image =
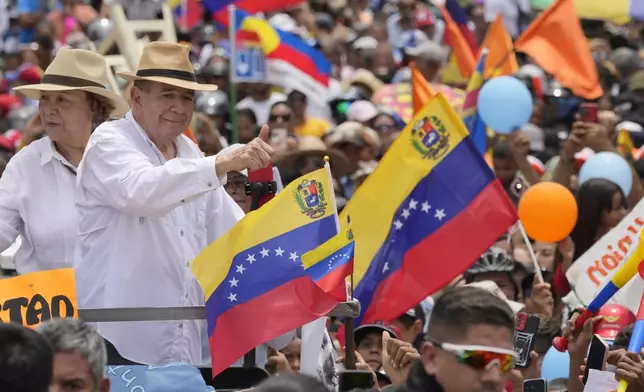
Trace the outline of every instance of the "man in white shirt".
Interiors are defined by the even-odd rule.
[[[131,93],[132,110],[123,119],[103,124],[92,134],[79,169],[76,205],[79,213],[79,235],[75,265],[79,307],[91,308],[195,306],[204,304],[204,296],[190,268],[192,260],[209,244],[234,225],[244,214],[222,187],[229,171],[255,170],[269,165],[273,151],[267,143],[268,127],[261,128],[260,137],[228,155],[204,157],[195,144],[182,134],[187,128],[194,111],[195,91],[213,91],[217,86],[197,84],[187,46],[165,42],[154,42],[145,46],[137,72],[119,74],[125,79],[135,81]],[[159,322],[119,322],[97,323],[98,332],[128,360],[146,364],[161,364],[178,361],[199,364],[202,358],[202,339],[206,333],[205,322],[200,320]]]

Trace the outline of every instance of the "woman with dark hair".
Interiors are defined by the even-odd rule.
[[[602,179],[591,179],[581,185],[577,193],[577,201],[579,209],[578,220],[571,234],[571,239],[575,245],[574,260],[578,258],[584,253],[598,240],[618,224],[625,217],[627,210],[627,200],[620,187],[616,184],[608,180]]]
[[[572,257],[565,257],[561,252],[561,246],[559,247],[555,261],[557,265],[553,283],[554,291],[560,296],[565,296],[571,289],[569,283],[565,277],[565,273],[575,259],[576,260],[592,247],[594,243],[611,230],[623,219],[627,212],[627,199],[619,186],[611,181],[603,179],[591,179],[581,185],[577,192],[577,202],[579,210],[577,222],[570,236],[575,249]]]

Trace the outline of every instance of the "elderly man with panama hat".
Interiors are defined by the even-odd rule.
[[[187,46],[165,42],[153,42],[145,46],[136,71],[118,74],[123,78],[134,82],[130,95],[132,109],[123,119],[106,123],[98,127],[91,137],[79,169],[76,205],[80,216],[77,258],[75,262],[79,306],[97,308],[186,306],[204,305],[204,296],[191,270],[191,261],[210,243],[223,234],[243,217],[243,213],[223,188],[228,172],[259,169],[270,164],[273,150],[267,143],[268,127],[263,127],[258,138],[230,154],[204,157],[196,145],[183,135],[194,112],[195,91],[216,91],[217,86],[197,83]],[[206,323],[202,320],[180,320],[163,322],[117,322],[97,323],[98,331],[125,359],[144,364],[159,364],[181,361],[199,365],[202,358],[202,339],[206,334]]]

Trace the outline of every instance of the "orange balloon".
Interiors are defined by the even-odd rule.
[[[519,217],[529,237],[535,240],[543,242],[560,242],[570,235],[576,223],[578,216],[578,207],[574,196],[566,187],[554,182],[541,182],[528,188],[519,201],[518,210]]]

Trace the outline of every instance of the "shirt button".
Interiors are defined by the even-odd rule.
[[[183,324],[179,324],[178,326],[180,329],[183,328]]]
[[[190,264],[192,263],[188,262],[186,263],[186,267],[190,267]]]
[[[180,231],[180,235],[183,236],[184,236],[184,231]]]
[[[208,182],[207,185],[208,187],[212,187],[212,182]]]
[[[189,298],[189,294],[186,294],[185,297],[187,300]]]
[[[183,199],[182,198],[181,203],[185,203],[185,200]]]
[[[144,217],[140,217],[139,219],[139,223],[142,224],[144,224],[145,220],[145,219]]]

